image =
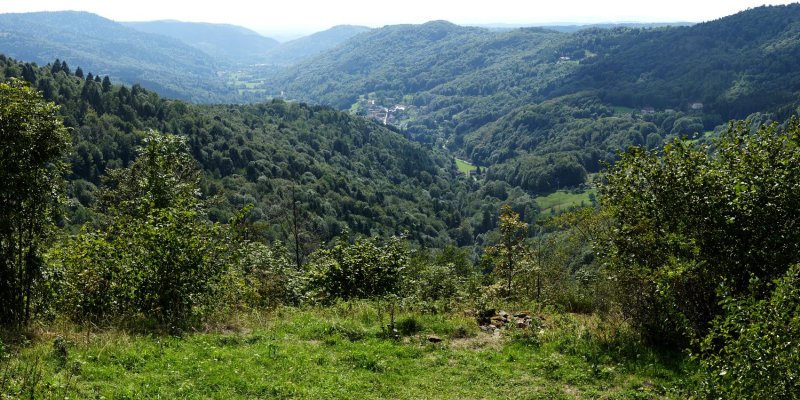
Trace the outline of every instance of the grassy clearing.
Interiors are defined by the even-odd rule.
[[[512,328],[497,336],[481,332],[472,317],[401,313],[398,317],[398,330],[405,334],[398,340],[384,338],[381,327],[387,322],[372,305],[359,303],[322,309],[282,309],[268,315],[250,315],[247,320],[182,337],[145,336],[113,331],[95,333],[43,330],[32,343],[16,350],[0,368],[0,392],[9,397],[29,395],[25,387],[37,398],[193,398],[232,399],[275,398],[377,399],[390,398],[423,399],[504,398],[524,399],[581,398],[680,398],[687,364],[679,355],[664,355],[637,345],[622,329],[590,316],[545,314],[543,325],[527,330]],[[429,334],[439,335],[444,341],[434,344],[426,340]]]
[[[702,133],[697,133],[697,134],[694,139],[687,140],[691,143],[708,143],[713,139],[716,137],[717,133],[713,131],[706,131]]]
[[[469,175],[470,171],[476,170],[477,168],[476,166],[466,161],[456,158],[455,160],[458,171],[466,175]]]
[[[564,190],[557,191],[545,196],[540,196],[535,199],[543,214],[556,213],[565,211],[572,207],[591,204],[590,195],[596,196],[596,189],[592,188],[581,192],[576,192]]]
[[[633,108],[620,106],[614,106],[612,107],[614,114],[614,115],[618,116],[623,115],[630,115],[634,110]]]

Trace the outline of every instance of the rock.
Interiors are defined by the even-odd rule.
[[[517,319],[516,324],[517,328],[524,329],[530,327],[530,320],[525,319],[523,318],[519,318],[521,319]]]
[[[487,325],[482,325],[479,327],[481,331],[488,333],[493,333],[495,329]]]
[[[429,335],[427,338],[428,341],[432,343],[439,343],[443,340],[439,337],[434,335]]]
[[[481,325],[484,325],[490,323],[490,321],[491,317],[495,315],[495,310],[493,309],[487,309],[489,310],[478,311],[476,317],[477,322]]]

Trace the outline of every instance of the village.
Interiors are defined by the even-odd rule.
[[[376,121],[385,125],[397,125],[399,120],[407,116],[407,112],[415,106],[397,103],[391,106],[386,106],[374,98],[367,98],[362,96],[356,104],[350,109],[356,114]]]
[[[692,112],[702,112],[704,107],[703,102],[693,102],[688,105],[689,111]],[[644,115],[650,114],[654,114],[658,111],[653,107],[648,106],[641,108],[640,113]],[[676,113],[676,110],[668,108],[663,110],[664,112],[669,114]]]

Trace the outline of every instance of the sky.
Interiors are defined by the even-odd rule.
[[[788,4],[792,1],[746,0],[711,1],[707,0],[527,0],[461,0],[457,1],[417,0],[228,0],[222,1],[114,0],[0,0],[0,13],[21,12],[75,10],[91,12],[116,21],[141,21],[167,19],[196,22],[226,23],[244,26],[265,34],[306,34],[326,29],[335,25],[348,24],[376,27],[393,24],[410,23],[421,23],[433,20],[444,20],[463,25],[509,24],[516,25],[616,22],[701,22],[715,19],[765,4]]]

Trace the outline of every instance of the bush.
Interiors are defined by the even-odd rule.
[[[103,230],[82,233],[54,249],[51,257],[59,261],[63,279],[60,289],[59,309],[76,321],[105,322],[120,322],[122,318],[130,319],[145,316],[160,324],[180,325],[192,318],[203,314],[213,305],[214,289],[227,266],[223,242],[220,237],[220,228],[197,220],[193,214],[172,209],[156,210],[145,220],[121,218]]]
[[[711,399],[725,398],[736,399],[781,399],[800,398],[800,348],[797,341],[800,336],[800,264],[792,267],[785,276],[775,282],[775,288],[769,299],[755,300],[751,297],[739,300],[728,299],[723,305],[726,315],[716,321],[713,329],[700,344],[701,351],[695,356],[701,366],[700,396]]]
[[[248,243],[241,247],[241,257],[238,270],[242,272],[246,302],[249,306],[273,308],[282,305],[297,305],[301,303],[304,297],[304,279],[301,271],[296,270],[291,257],[282,243],[278,242],[271,247],[260,243]]]
[[[83,232],[53,250],[50,257],[55,263],[53,274],[63,274],[58,304],[67,315],[78,321],[105,321],[112,317],[118,320],[144,317],[164,327],[175,328],[189,323],[192,318],[206,315],[211,306],[216,306],[214,299],[219,282],[230,262],[226,239],[221,228],[204,220],[198,187],[199,173],[187,152],[184,138],[151,132],[146,137],[138,158],[127,168],[110,172],[107,186],[103,190],[103,199],[110,220],[97,230]]]
[[[620,300],[628,317],[651,339],[686,345],[688,338],[704,337],[714,318],[725,313],[717,305],[728,296],[739,298],[751,292],[758,299],[767,298],[770,289],[763,284],[782,276],[791,265],[800,261],[800,232],[795,223],[800,217],[800,122],[793,120],[782,128],[775,124],[758,127],[757,131],[747,123],[732,124],[713,149],[678,140],[666,145],[661,153],[637,148],[630,150],[611,170],[601,190],[604,208],[612,223],[603,259],[619,286]]]
[[[325,249],[315,252],[309,265],[308,277],[310,287],[317,299],[328,302],[338,299],[347,300],[357,298],[365,299],[377,298],[396,293],[400,290],[408,260],[408,250],[404,240],[399,237],[393,237],[383,243],[375,238],[359,238],[352,244],[348,244],[339,238],[331,249]]]
[[[416,318],[412,317],[406,317],[399,320],[396,325],[396,328],[401,335],[406,336],[412,335],[417,333],[423,330],[423,326]]]
[[[416,274],[415,278],[409,282],[414,300],[424,307],[423,309],[431,311],[441,311],[445,312],[449,311],[454,303],[458,303],[461,297],[461,290],[464,286],[465,279],[456,274],[453,264],[449,263],[446,265],[424,265]]]

